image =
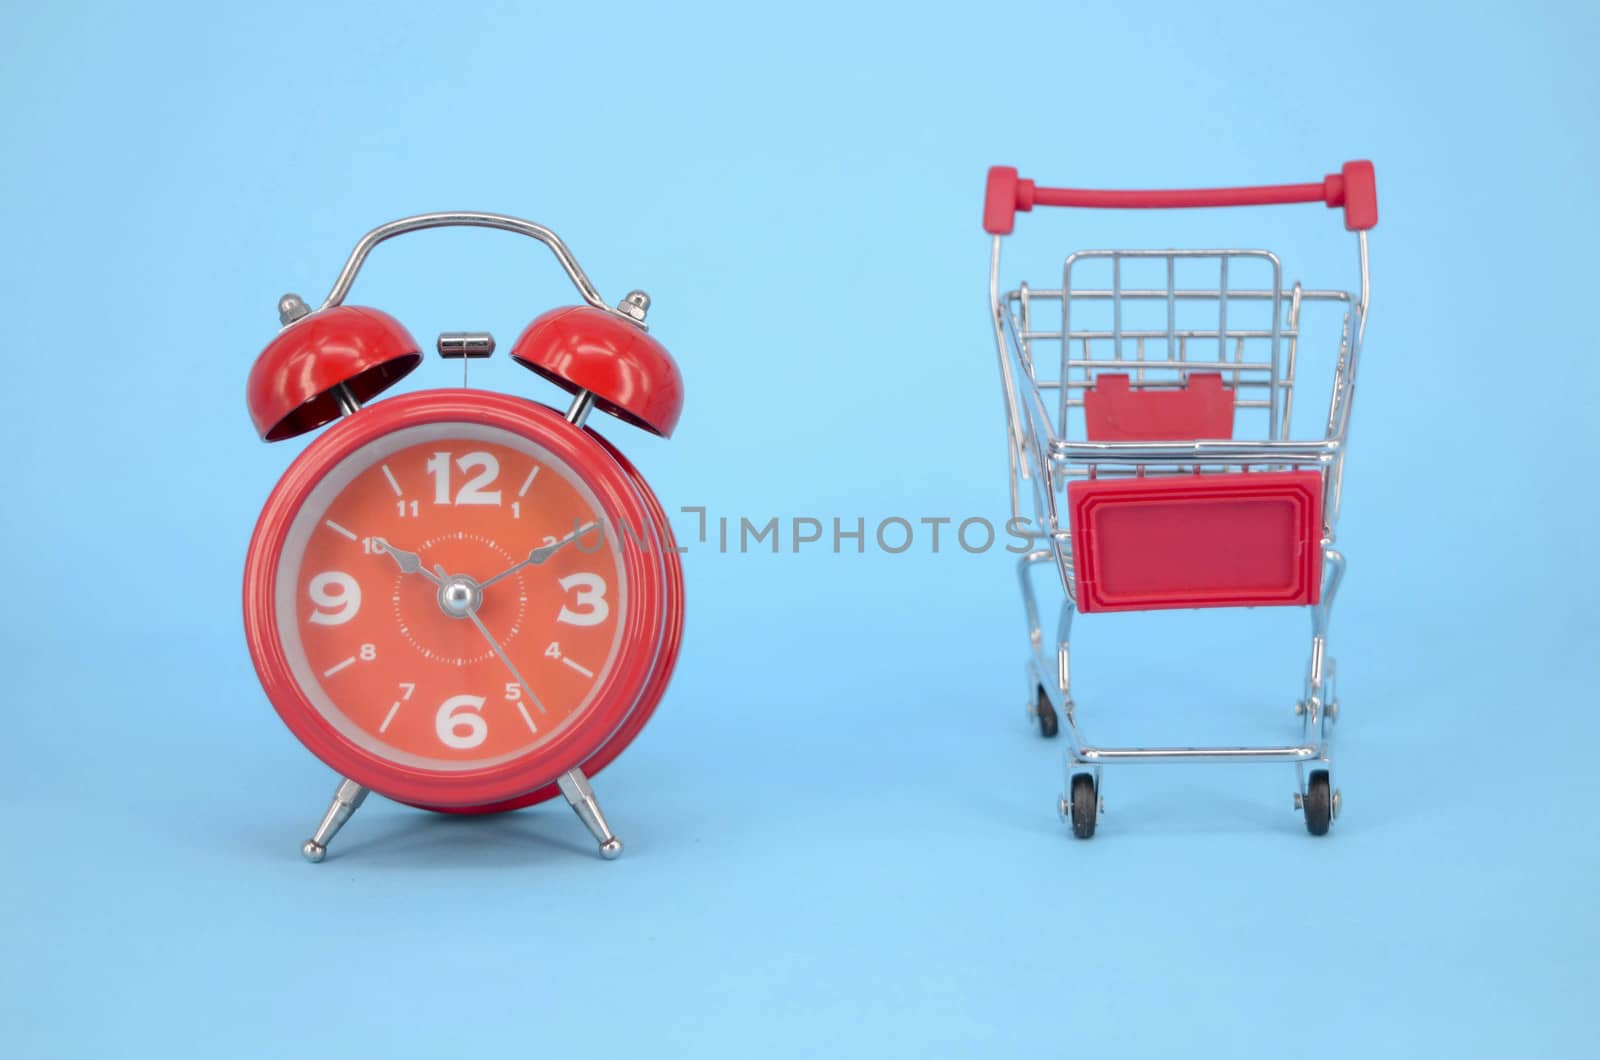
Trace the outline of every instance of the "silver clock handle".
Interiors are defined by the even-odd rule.
[[[551,230],[536,223],[507,215],[481,212],[461,211],[428,213],[402,218],[374,228],[361,238],[347,260],[332,289],[319,309],[324,309],[342,304],[367,257],[378,244],[397,236],[426,229],[445,227],[479,227],[503,230],[527,236],[544,244],[553,252],[561,266],[587,303],[643,328],[643,321],[607,305],[560,238]]]

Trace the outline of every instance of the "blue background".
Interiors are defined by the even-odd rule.
[[[369,5],[6,5],[0,28],[0,276],[8,357],[4,374],[0,746],[0,1040],[11,1057],[99,1056],[978,1055],[1586,1055],[1597,932],[1593,681],[1595,346],[1597,11],[1582,4],[1042,4],[706,8],[389,2]],[[1335,765],[1346,808],[1327,842],[1305,836],[1285,767],[1111,773],[1100,836],[1077,844],[1054,816],[1061,748],[1030,735],[1021,712],[1024,639],[1006,553],[689,554],[690,629],[675,682],[654,724],[596,787],[629,852],[604,864],[564,805],[479,822],[441,819],[372,799],[317,868],[297,854],[335,780],[282,729],[255,683],[237,617],[242,555],[260,503],[302,442],[262,446],[247,425],[242,384],[285,289],[320,298],[355,239],[373,224],[419,210],[474,207],[532,216],[561,233],[606,296],[648,288],[654,329],[683,362],[689,405],[671,442],[612,428],[670,508],[704,504],[714,516],[1006,517],[1000,405],[983,303],[988,245],[978,223],[984,167],[1004,161],[1047,183],[1138,186],[1316,179],[1351,156],[1377,161],[1383,221],[1372,238],[1375,295],[1340,539],[1352,565],[1333,625],[1345,711]],[[1283,738],[1305,660],[1305,616],[1269,611],[1080,620],[1077,690],[1094,734],[1115,738]],[[548,257],[495,233],[431,233],[382,248],[353,298],[395,311],[425,343],[439,329],[488,328],[506,345],[528,318],[571,297]],[[1271,245],[1309,282],[1348,282],[1354,255],[1333,214],[1310,207],[1161,217],[1038,212],[1021,218],[1010,276],[1046,283],[1073,246]],[[477,376],[484,384],[554,396],[502,358]],[[448,385],[452,371],[434,361],[405,386]]]

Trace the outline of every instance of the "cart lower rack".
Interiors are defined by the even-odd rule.
[[[1029,631],[1028,710],[1044,737],[1056,736],[1065,720],[1068,785],[1058,807],[1080,839],[1094,835],[1105,766],[1134,762],[1276,762],[1296,765],[1295,801],[1311,834],[1324,835],[1340,810],[1340,795],[1330,784],[1330,730],[1338,715],[1334,663],[1328,652],[1328,624],[1345,563],[1335,544],[1348,431],[1370,295],[1367,233],[1378,221],[1372,164],[1359,160],[1315,183],[1180,191],[1101,191],[1039,187],[1004,166],[989,171],[983,226],[991,236],[990,303],[1005,399],[1012,509],[1036,543],[1018,568]],[[1103,747],[1085,741],[1070,686],[1070,632],[1077,612],[1296,605],[1310,611],[1312,635],[1296,743],[1277,746]],[[1086,250],[1066,257],[1059,286],[1001,288],[1001,249],[1018,213],[1040,205],[1097,208],[1169,208],[1303,203],[1342,208],[1346,228],[1357,235],[1358,291],[1286,285],[1279,257],[1266,250]],[[1298,440],[1291,432],[1302,335],[1332,356],[1330,397],[1315,436]],[[1033,573],[1054,567],[1065,595],[1053,640],[1046,641]]]

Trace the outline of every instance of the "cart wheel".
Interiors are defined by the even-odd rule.
[[[1328,832],[1332,816],[1332,806],[1328,770],[1313,770],[1310,775],[1308,792],[1304,798],[1303,803],[1306,826],[1310,834],[1318,836],[1324,835]]]
[[[1095,830],[1098,799],[1092,775],[1087,773],[1079,773],[1072,776],[1071,787],[1070,815],[1074,834],[1078,839],[1088,839],[1092,837]]]
[[[1059,721],[1058,716],[1043,687],[1038,687],[1035,711],[1041,737],[1046,738],[1053,738],[1057,736],[1059,729]]]

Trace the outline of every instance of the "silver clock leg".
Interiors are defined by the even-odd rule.
[[[558,783],[560,790],[581,820],[598,842],[600,855],[608,860],[617,858],[622,852],[622,844],[611,831],[595,798],[591,784],[580,768],[575,768],[559,778]]]
[[[302,848],[303,857],[312,862],[320,862],[326,857],[327,845],[364,801],[370,791],[352,780],[344,779],[339,785],[329,806],[312,838],[306,841]]]

